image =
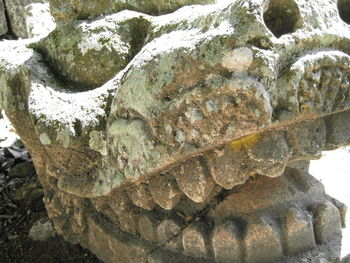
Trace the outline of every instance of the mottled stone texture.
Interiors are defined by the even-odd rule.
[[[85,19],[98,16],[102,14],[109,14],[118,12],[124,10],[132,10],[141,12],[147,14],[159,15],[173,11],[185,5],[204,4],[215,3],[215,0],[143,0],[106,0],[102,1],[88,0],[49,0],[51,9],[51,12],[57,21],[61,21],[65,22],[78,19]]]
[[[8,41],[0,44],[0,104],[30,151],[45,191],[45,201],[49,215],[59,233],[72,242],[78,242],[92,250],[105,262],[297,262],[323,254],[334,261],[339,255],[339,243],[346,207],[325,194],[322,184],[306,173],[309,160],[320,158],[322,150],[333,149],[350,143],[350,28],[346,16],[347,6],[332,0],[325,1],[317,0],[253,0],[219,1],[215,4],[201,1],[114,1],[51,0],[51,10],[58,22],[56,29],[42,40]]]
[[[6,18],[5,8],[3,0],[1,0],[0,3],[0,36],[6,33],[7,33],[8,29]]]
[[[48,0],[5,0],[6,10],[8,15],[9,25],[13,34],[20,38],[26,38],[47,34],[54,29],[55,25],[53,19],[49,13],[49,9]]]

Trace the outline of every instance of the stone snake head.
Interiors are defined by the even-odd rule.
[[[349,144],[349,127],[350,85],[349,10],[346,5],[347,0],[331,1],[274,0],[224,1],[139,1],[106,1],[100,5],[93,1],[52,1],[50,5],[58,26],[48,37],[38,40],[25,40],[12,44],[7,42],[1,44],[6,50],[0,61],[1,105],[15,124],[24,121],[28,123],[28,130],[17,128],[25,142],[43,164],[43,171],[53,175],[59,189],[81,197],[95,197],[107,194],[119,186],[146,181],[155,176],[167,174],[188,174],[204,165],[215,182],[226,189],[245,182],[251,175],[260,174],[272,177],[281,175],[289,160],[318,158],[322,149]],[[186,192],[194,200],[199,202],[206,198],[208,187]]]

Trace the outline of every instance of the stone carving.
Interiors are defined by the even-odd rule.
[[[315,256],[325,250],[330,260],[339,256],[339,246],[346,207],[325,194],[322,184],[305,172],[308,160],[319,158],[322,150],[336,148],[350,143],[350,117],[349,48],[350,36],[347,6],[340,1],[298,0],[200,1],[75,1],[51,0],[51,11],[58,22],[56,30],[41,40],[23,40],[0,43],[3,52],[0,57],[0,104],[30,151],[45,191],[45,203],[58,233],[89,248],[106,262],[294,262]]]

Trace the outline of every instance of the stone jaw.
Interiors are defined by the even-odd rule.
[[[180,204],[170,211],[164,209],[154,208],[150,213],[131,205],[126,195],[116,191],[111,196],[92,199],[91,205],[81,203],[79,210],[73,211],[80,201],[66,194],[54,195],[50,200],[46,200],[47,206],[57,213],[51,215],[55,223],[63,227],[62,232],[69,238],[73,238],[77,235],[84,236],[82,243],[90,247],[106,262],[114,262],[117,253],[125,257],[125,262],[134,262],[134,256],[130,256],[131,251],[141,249],[142,255],[140,260],[144,260],[159,257],[158,253],[162,251],[170,258],[178,256],[185,262],[231,262],[234,258],[238,262],[290,262],[291,257],[301,260],[319,254],[318,247],[329,246],[334,250],[327,255],[329,260],[336,259],[340,250],[339,246],[334,245],[340,236],[341,226],[344,222],[344,205],[330,198],[325,194],[323,185],[307,173],[288,168],[283,176],[276,178],[258,177],[253,181],[239,187],[230,192],[226,192],[221,195],[220,200],[214,198],[211,205],[203,209],[201,213],[190,214],[182,209]],[[66,215],[58,208],[63,205],[68,208],[70,215],[70,221],[61,222]],[[105,239],[109,239],[110,249],[103,248],[98,245]],[[90,216],[83,217],[86,221],[80,219],[80,214],[90,212]],[[125,240],[127,233],[134,235]],[[130,246],[119,250],[120,246],[126,245]],[[183,217],[182,213],[186,213],[190,218]],[[66,233],[76,233],[70,237]],[[163,258],[155,262],[165,262]],[[171,262],[177,262],[174,258]]]
[[[321,196],[322,205],[317,206],[315,199],[300,201],[300,207],[290,207],[282,235],[296,234],[286,241],[276,237],[280,230],[266,209],[266,215],[260,214],[253,221],[236,212],[226,216],[227,220],[215,219],[215,215],[227,212],[225,208],[217,212],[213,207],[224,206],[221,198],[235,195],[238,186],[254,180],[257,174],[269,177],[280,177],[289,161],[319,159],[322,149],[332,149],[350,143],[349,130],[350,87],[349,82],[349,26],[339,19],[336,3],[327,3],[327,8],[320,8],[317,1],[281,1],[293,11],[290,31],[280,36],[281,30],[276,24],[269,24],[275,11],[280,13],[278,1],[264,2],[251,0],[183,8],[173,13],[156,17],[135,12],[126,11],[85,21],[75,21],[67,12],[67,22],[59,24],[55,32],[39,42],[27,41],[0,44],[6,52],[0,57],[0,101],[36,160],[36,165],[45,188],[46,204],[57,229],[73,242],[80,242],[96,251],[104,250],[96,243],[103,242],[127,244],[125,236],[141,235],[143,241],[131,241],[132,251],[141,255],[142,260],[161,243],[160,253],[151,253],[150,262],[165,262],[162,253],[184,254],[184,262],[200,255],[210,261],[225,262],[233,258],[242,259],[242,233],[238,230],[242,225],[230,219],[238,217],[247,223],[247,236],[259,243],[262,237],[255,234],[259,229],[271,239],[271,246],[264,249],[259,260],[278,260],[284,250],[296,253],[301,249],[295,240],[305,237],[305,248],[313,248],[316,242],[336,238],[340,233],[321,225],[340,221],[333,204],[328,202],[318,184],[307,194]],[[79,47],[92,37],[100,40],[107,34],[113,41],[99,42],[99,48],[84,50]],[[228,238],[237,251],[228,254],[221,235]],[[119,251],[100,252],[105,261],[112,260]],[[312,223],[309,216],[316,214],[317,233],[311,236]],[[297,189],[304,193],[309,187],[300,176]],[[301,3],[319,10],[317,17],[310,14]],[[255,258],[254,246],[245,248],[248,259]],[[128,36],[128,32],[135,33],[143,31],[139,40]],[[105,65],[113,65],[108,74],[103,76]],[[22,54],[21,60],[13,61],[11,55]],[[109,223],[114,232],[110,235],[105,234]],[[318,208],[310,214],[305,205]],[[29,126],[25,129],[18,126],[24,120]],[[74,70],[70,72],[72,58],[76,63]],[[98,62],[93,67],[89,64],[95,57]],[[124,262],[133,262],[127,256]],[[63,52],[67,44],[69,53]],[[279,210],[278,216],[286,211]],[[82,68],[84,72],[74,73]],[[90,212],[95,216],[87,218]]]

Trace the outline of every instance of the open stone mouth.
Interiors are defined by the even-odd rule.
[[[327,116],[305,120],[283,127],[274,128],[238,139],[189,159],[169,169],[165,172],[116,189],[106,196],[83,201],[63,192],[47,196],[45,201],[50,211],[59,211],[56,207],[66,207],[70,218],[74,218],[73,223],[66,220],[67,215],[61,213],[49,215],[54,219],[55,225],[62,228],[62,232],[83,232],[87,225],[82,216],[87,211],[76,211],[74,202],[88,202],[80,206],[87,210],[94,210],[98,216],[94,222],[89,222],[97,229],[109,224],[114,228],[133,235],[129,238],[136,240],[140,238],[150,246],[173,253],[184,254],[189,261],[202,259],[213,260],[220,262],[270,262],[307,251],[334,241],[341,234],[341,226],[345,225],[346,208],[342,203],[327,196],[321,183],[303,170],[308,160],[319,158],[323,149],[329,149],[349,143],[348,129],[343,127],[343,123],[349,123],[349,110]],[[108,242],[92,235],[88,237],[89,246],[95,247],[97,242]]]
[[[349,82],[348,57],[331,51],[344,59],[344,64],[333,66],[328,63],[329,57],[311,60],[311,66],[292,68],[297,101],[294,108],[288,108],[290,112],[296,111],[305,115],[299,119],[287,118],[281,113],[279,123],[268,125],[261,130],[228,142],[220,143],[209,149],[170,165],[160,173],[142,177],[139,181],[128,182],[105,195],[92,197],[76,194],[66,176],[51,170],[45,196],[45,202],[56,229],[68,239],[99,251],[105,249],[99,244],[115,243],[116,247],[129,246],[115,250],[112,255],[102,254],[106,261],[125,251],[144,253],[166,260],[167,255],[179,256],[183,262],[213,262],[270,262],[287,258],[300,253],[317,253],[317,246],[325,246],[330,242],[340,242],[341,226],[345,225],[346,206],[327,196],[321,183],[302,170],[288,167],[299,161],[320,158],[322,149],[330,149],[349,144]],[[220,108],[214,115],[203,115],[208,122],[215,120],[222,113]],[[225,109],[237,119],[235,106],[224,103]],[[84,236],[85,240],[77,239],[77,236]],[[232,119],[221,119],[229,123]],[[89,213],[93,215],[87,219]]]
[[[167,210],[173,209],[184,194],[195,203],[205,202],[214,189],[220,187],[229,190],[235,186],[246,182],[250,176],[260,175],[276,177],[282,174],[288,162],[294,160],[319,158],[324,147],[334,148],[347,143],[348,126],[343,124],[348,122],[350,93],[349,56],[339,51],[323,51],[315,53],[311,52],[295,62],[288,73],[281,76],[278,81],[282,86],[285,82],[289,82],[289,101],[285,103],[284,98],[275,98],[277,106],[271,109],[272,100],[262,89],[262,85],[250,77],[240,78],[233,85],[229,82],[217,89],[209,90],[205,96],[198,96],[198,91],[194,90],[182,98],[176,100],[155,120],[148,121],[130,116],[130,121],[118,110],[107,128],[108,143],[112,153],[105,160],[127,178],[129,174],[138,174],[139,178],[124,182],[125,185],[133,184],[129,191],[134,204],[148,210],[152,210],[156,203],[149,201],[154,199],[159,206]],[[115,186],[110,183],[110,179],[99,176],[70,176],[68,172],[58,170],[57,176],[59,189],[81,197],[94,197],[102,194],[93,194],[90,188],[83,189],[82,184],[97,188],[103,184],[107,189],[102,195],[108,194]],[[158,151],[150,167],[142,167],[147,155],[151,157],[158,144],[173,153],[163,157]],[[169,197],[158,196],[155,190],[163,184],[169,193]],[[183,144],[196,145],[196,149],[182,150]],[[233,90],[238,85],[246,85],[249,89]],[[180,142],[178,138],[179,131],[183,133],[184,139]],[[149,200],[144,204],[140,204],[140,200]],[[193,115],[190,111],[195,112],[195,121]],[[135,136],[133,129],[138,129]],[[139,143],[141,147],[134,146]]]
[[[345,223],[346,207],[325,194],[322,184],[303,171],[287,167],[298,161],[319,158],[323,149],[332,149],[349,143],[349,58],[343,52],[329,51],[306,56],[295,63],[289,74],[281,78],[282,84],[285,79],[295,85],[292,89],[296,103],[291,103],[287,109],[281,108],[276,124],[266,122],[265,127],[257,132],[249,122],[249,118],[270,118],[269,112],[260,105],[266,105],[258,101],[265,96],[255,96],[257,108],[246,107],[244,119],[233,101],[224,96],[209,97],[225,107],[211,112],[205,110],[198,101],[189,99],[173,111],[184,120],[187,116],[181,109],[196,108],[203,118],[197,123],[189,120],[181,127],[186,130],[196,129],[198,138],[204,138],[206,130],[213,131],[213,122],[219,119],[225,128],[234,121],[243,120],[247,125],[248,134],[232,141],[218,140],[211,147],[189,157],[167,165],[161,172],[143,176],[138,180],[124,183],[107,194],[99,196],[84,196],[79,185],[76,189],[77,182],[85,184],[86,177],[72,177],[51,170],[50,186],[46,191],[45,203],[58,231],[74,242],[78,241],[75,236],[86,235],[86,240],[80,242],[93,249],[101,250],[97,243],[119,242],[127,245],[123,238],[133,240],[129,245],[137,250],[148,251],[164,251],[184,256],[183,262],[194,260],[204,260],[222,262],[271,262],[308,251],[314,253],[316,247],[328,244],[338,238]],[[161,127],[180,127],[175,118],[160,118]],[[111,231],[110,237],[100,237],[95,233]],[[121,172],[126,166],[117,161],[117,167]],[[99,184],[101,179],[96,177],[92,184]],[[155,129],[155,136],[166,133]],[[289,118],[283,115],[286,111],[293,115]],[[299,120],[293,113],[298,112],[302,116]],[[85,215],[91,212],[94,216],[88,219]],[[114,145],[117,151],[125,148]],[[256,108],[260,111],[256,117]]]
[[[192,7],[181,9],[195,16],[183,17],[180,11],[156,18],[138,12],[124,11],[87,21],[74,19],[100,15],[97,9],[89,15],[91,5],[78,5],[82,13],[73,8],[61,8],[59,0],[52,4],[60,25],[52,34],[36,43],[22,43],[1,55],[0,101],[24,142],[31,152],[45,190],[45,204],[57,231],[69,240],[90,248],[107,262],[183,262],[219,262],[258,263],[295,259],[304,254],[317,256],[320,247],[336,258],[339,253],[337,249],[345,222],[346,207],[326,194],[321,183],[306,172],[308,161],[321,157],[321,150],[334,149],[350,143],[350,74],[349,39],[329,27],[329,22],[303,11],[316,0],[308,1],[302,6],[291,0],[251,1],[237,1],[225,5],[197,6],[199,14],[191,13]],[[329,13],[345,31],[347,8],[342,0],[338,6],[340,18],[334,5]],[[316,26],[326,31],[320,35]],[[327,12],[320,8],[321,16]]]

